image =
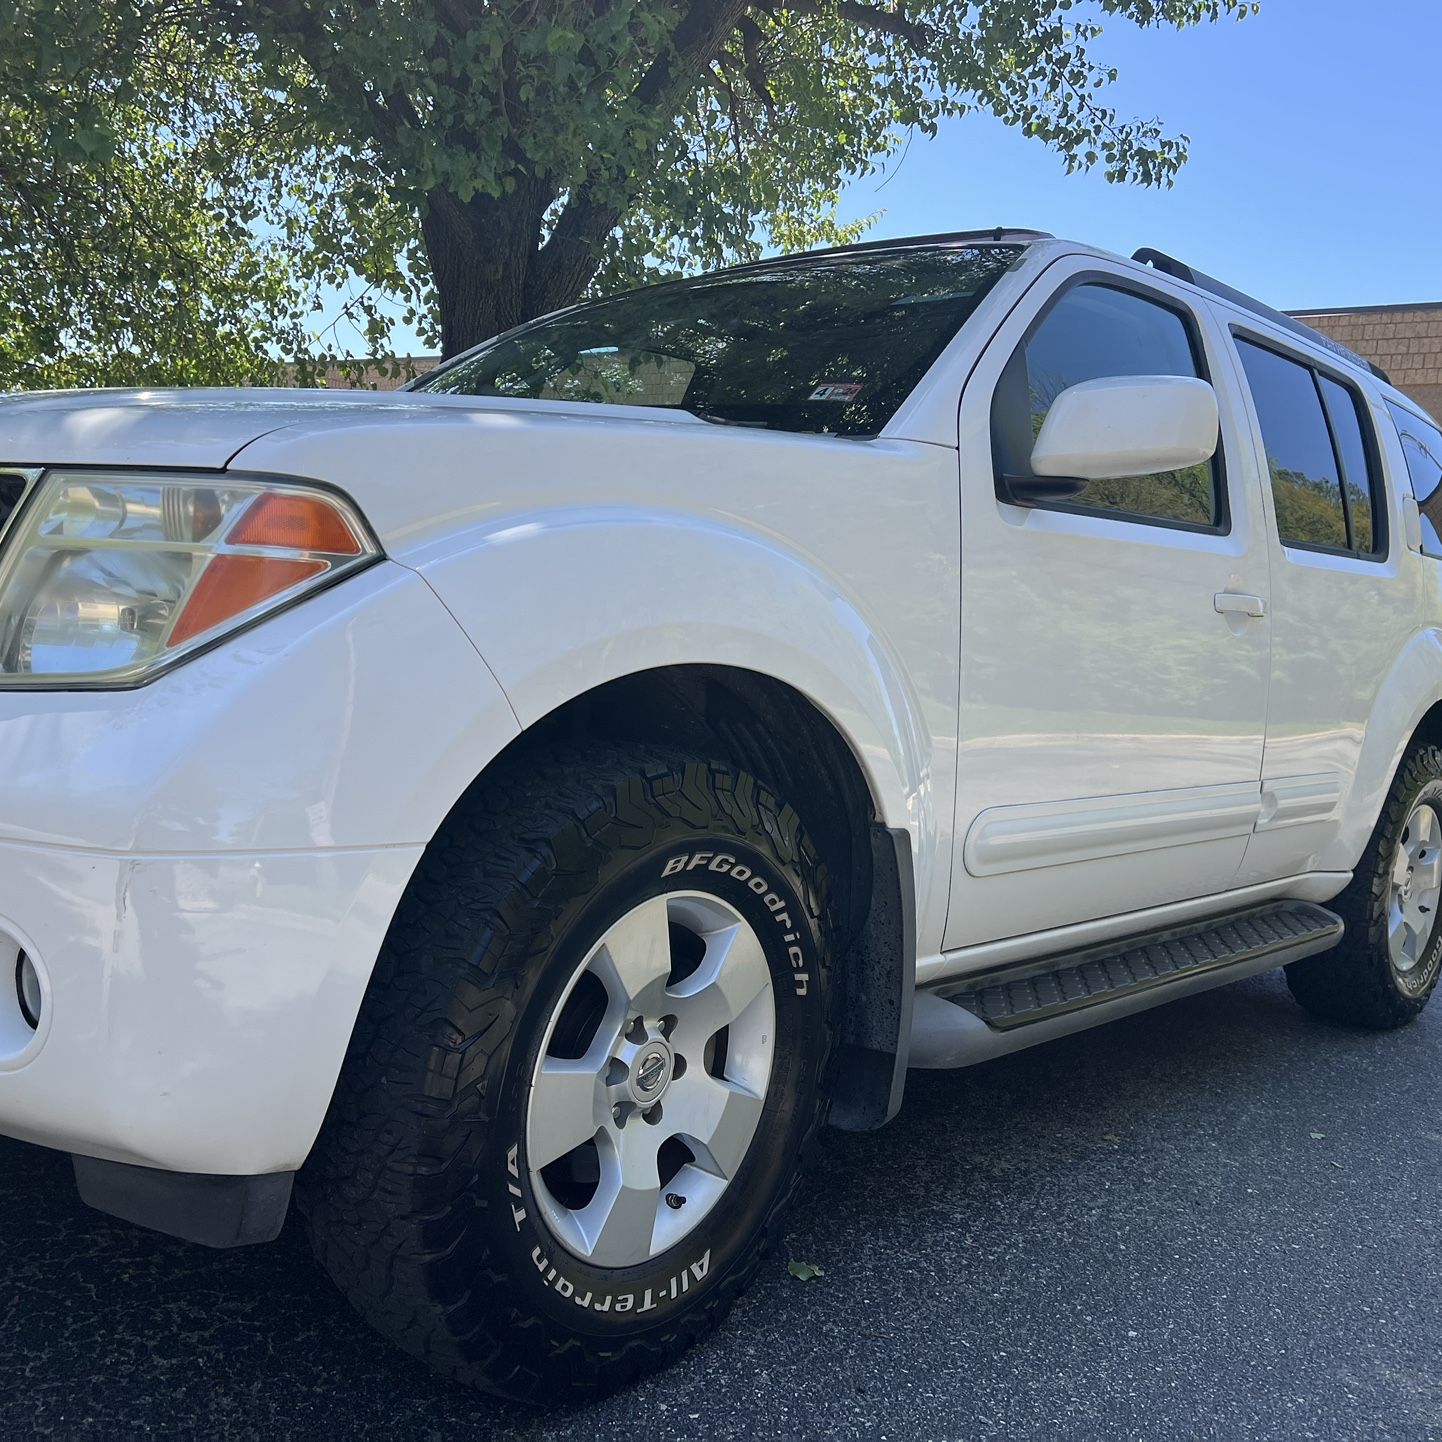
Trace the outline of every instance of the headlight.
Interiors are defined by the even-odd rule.
[[[317,487],[240,477],[54,470],[46,473],[5,542],[0,569],[0,686],[132,686],[221,637],[378,558],[381,552],[357,512],[340,497]]]

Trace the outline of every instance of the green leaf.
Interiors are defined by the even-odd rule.
[[[810,1281],[825,1275],[824,1269],[807,1261],[793,1259],[788,1261],[788,1270],[791,1276],[803,1282]]]
[[[0,18],[0,386],[230,382],[270,373],[283,357],[307,370],[388,347],[400,316],[411,313],[427,342],[458,346],[591,293],[754,257],[768,244],[793,250],[854,240],[871,221],[842,227],[836,213],[842,190],[957,114],[986,112],[1056,152],[1068,169],[1097,167],[1110,181],[1169,187],[1186,158],[1188,141],[1153,119],[1126,119],[1105,102],[1118,80],[1097,15],[1180,29],[1256,10],[1245,0],[916,0],[874,7],[907,25],[868,23],[868,7],[818,0],[804,14],[753,4],[744,33],[724,24],[730,8],[641,0],[617,6],[558,0],[546,8],[433,0],[230,0],[222,7],[142,0],[7,0]],[[541,267],[537,257],[562,216],[574,234],[565,265]],[[695,35],[715,15],[716,33]]]

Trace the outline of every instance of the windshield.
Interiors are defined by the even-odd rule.
[[[686,410],[711,421],[856,437],[879,432],[997,280],[1022,252],[1016,245],[931,245],[847,252],[767,263],[685,281],[660,284],[590,302],[482,345],[415,384],[414,390],[468,395],[641,405]]]

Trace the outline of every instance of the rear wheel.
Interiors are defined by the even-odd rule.
[[[389,934],[329,1117],[300,1186],[316,1253],[349,1298],[376,1327],[436,1366],[478,1386],[522,1398],[601,1394],[665,1363],[717,1324],[751,1276],[793,1193],[823,1117],[831,1028],[826,962],[829,881],[795,813],[740,770],[683,758],[612,752],[551,756],[487,779],[428,848]]]
[[[1333,905],[1347,924],[1344,939],[1334,951],[1287,966],[1287,981],[1296,999],[1310,1011],[1331,1020],[1382,1030],[1403,1025],[1420,1013],[1436,987],[1442,966],[1442,928],[1437,924],[1442,903],[1442,751],[1429,745],[1410,752],[1400,767],[1369,845],[1349,886]]]

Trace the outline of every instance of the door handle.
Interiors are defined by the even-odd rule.
[[[1263,598],[1249,594],[1230,592],[1219,592],[1214,595],[1214,608],[1219,614],[1228,615],[1234,614],[1254,618],[1263,618],[1266,614],[1266,604]]]

